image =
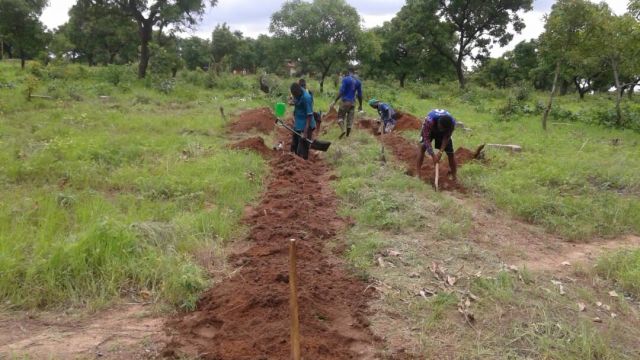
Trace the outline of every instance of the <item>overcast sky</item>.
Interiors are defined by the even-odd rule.
[[[260,34],[268,34],[268,28],[271,14],[280,9],[284,0],[219,0],[217,7],[207,9],[202,22],[198,25],[197,29],[189,34],[209,38],[216,24],[225,22],[234,30],[240,30],[245,36],[256,37]],[[356,8],[363,19],[363,27],[368,28],[380,25],[389,20],[398,12],[405,2],[404,0],[347,0],[347,2]],[[543,30],[544,23],[543,18],[544,14],[549,12],[554,0],[534,0],[534,10],[523,14],[526,27],[506,48],[494,48],[491,55],[498,56],[510,49],[522,40],[536,38]],[[45,25],[52,29],[66,22],[69,8],[74,4],[76,0],[50,0],[50,5],[44,12],[41,18]],[[605,0],[617,14],[625,13],[627,0]]]

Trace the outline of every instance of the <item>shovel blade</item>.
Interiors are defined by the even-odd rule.
[[[312,149],[324,152],[326,152],[329,148],[332,142],[320,140],[315,140],[311,143],[310,148]]]

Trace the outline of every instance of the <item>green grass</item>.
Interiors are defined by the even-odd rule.
[[[261,190],[266,167],[262,158],[249,152],[228,150],[218,107],[224,106],[228,114],[241,105],[267,105],[269,100],[242,89],[209,90],[178,80],[175,91],[165,95],[134,79],[117,87],[108,83],[95,87],[102,69],[69,68],[84,74],[75,79],[53,79],[43,76],[38,92],[55,96],[56,100],[34,99],[28,102],[20,88],[26,74],[10,63],[1,63],[0,68],[3,78],[16,84],[15,88],[0,88],[0,185],[0,302],[12,308],[37,308],[65,305],[102,306],[121,296],[136,296],[140,292],[150,293],[153,301],[171,304],[181,308],[193,308],[199,293],[208,287],[210,276],[203,266],[211,266],[209,253],[220,252],[226,242],[239,232],[238,222],[247,203],[255,199]],[[98,95],[107,91],[109,99],[100,99]],[[68,96],[74,90],[79,96]]]
[[[587,241],[594,237],[608,237],[631,233],[640,234],[640,171],[640,157],[637,156],[640,148],[640,133],[591,124],[586,122],[597,123],[602,111],[612,107],[613,103],[609,95],[588,96],[581,102],[575,94],[557,98],[555,110],[549,121],[549,130],[545,133],[541,127],[541,115],[536,112],[537,104],[544,102],[546,94],[533,92],[528,99],[518,103],[519,108],[527,107],[527,111],[520,111],[506,118],[499,111],[513,95],[510,90],[492,90],[471,86],[467,92],[461,92],[449,84],[441,86],[428,85],[420,86],[414,84],[403,90],[388,86],[365,82],[365,92],[422,117],[432,108],[445,108],[472,130],[467,132],[459,129],[454,135],[454,145],[474,148],[483,143],[519,144],[524,148],[521,154],[511,154],[498,150],[487,150],[489,164],[475,164],[462,167],[459,176],[462,182],[490,199],[519,218],[543,226],[547,229],[575,241]],[[636,116],[640,116],[640,97],[633,100],[624,99],[625,105],[634,110]],[[413,140],[417,138],[417,132],[409,132],[404,135]]]
[[[601,257],[596,266],[596,270],[603,278],[614,280],[626,293],[630,294],[636,298],[640,298],[640,248],[633,250],[620,250]]]

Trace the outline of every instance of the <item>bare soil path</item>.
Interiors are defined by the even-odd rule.
[[[107,359],[149,359],[158,357],[165,338],[162,332],[163,318],[151,315],[147,307],[140,305],[121,305],[107,311],[100,312],[94,316],[83,316],[77,319],[63,314],[41,313],[36,314],[22,313],[7,315],[0,315],[0,359],[24,358],[35,359],[92,359],[96,358]]]
[[[288,239],[293,238],[299,239],[298,258],[300,317],[303,355],[308,359],[376,359],[376,340],[368,329],[366,316],[369,293],[365,284],[349,273],[339,255],[331,253],[326,246],[346,225],[346,220],[337,216],[337,197],[329,185],[331,172],[327,164],[314,154],[307,162],[285,151],[272,151],[270,164],[272,171],[270,180],[260,204],[245,215],[245,223],[250,226],[247,246],[229,260],[240,268],[235,274],[208,291],[200,300],[196,311],[175,317],[166,324],[171,340],[165,351],[166,356],[186,355],[206,359],[286,359],[290,357],[288,283]],[[280,133],[284,143],[287,138],[284,133]],[[258,148],[263,149],[263,144],[256,142]]]

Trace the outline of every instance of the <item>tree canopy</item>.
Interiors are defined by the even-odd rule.
[[[345,67],[347,63],[356,59],[357,44],[361,31],[360,24],[361,20],[357,11],[343,0],[315,0],[309,3],[298,0],[286,1],[280,10],[272,15],[270,29],[276,38],[287,40],[286,57],[291,60],[299,60],[304,67],[320,73],[320,89],[322,93],[325,78],[333,71],[341,67]]]

